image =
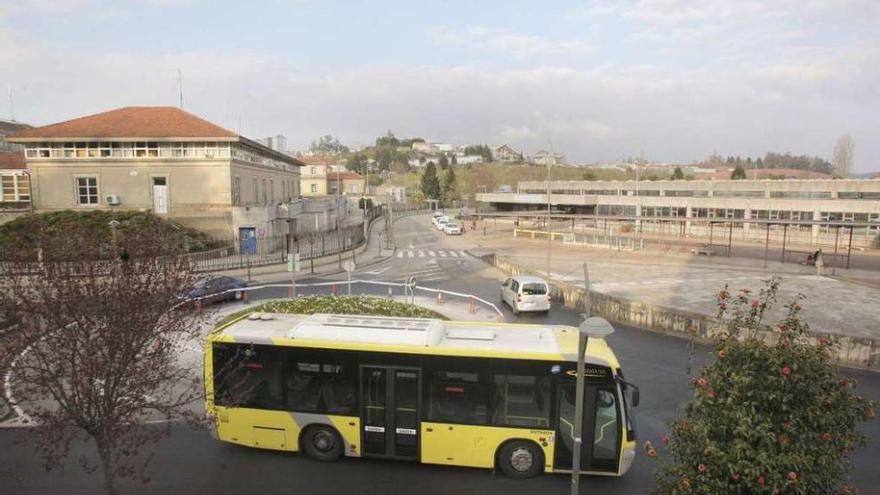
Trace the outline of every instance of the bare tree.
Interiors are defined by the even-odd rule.
[[[851,136],[847,134],[838,137],[835,145],[833,155],[833,162],[835,175],[842,178],[846,178],[851,174],[853,165],[855,144]]]
[[[201,421],[205,417],[196,401],[203,396],[198,372],[182,368],[177,357],[181,346],[197,336],[196,313],[178,305],[194,281],[189,262],[179,255],[179,242],[154,220],[112,242],[94,232],[69,226],[51,232],[36,219],[30,233],[35,250],[22,250],[20,256],[8,252],[0,270],[0,309],[16,315],[17,325],[11,332],[5,362],[12,362],[6,395],[22,420],[34,422],[33,439],[49,470],[68,457],[72,441],[93,440],[99,459],[79,458],[87,473],[102,468],[104,489],[111,494],[119,493],[118,479],[146,480],[146,469],[151,456],[141,450],[169,433],[170,421],[186,420]],[[40,252],[40,261],[35,262],[32,253]]]

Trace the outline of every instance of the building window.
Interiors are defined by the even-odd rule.
[[[76,177],[77,197],[77,201],[79,205],[94,205],[99,203],[98,196],[98,192],[97,177]]]
[[[310,175],[316,175],[316,167],[312,166],[311,168],[310,166]]]
[[[232,182],[231,190],[232,196],[232,206],[240,206],[241,200],[241,181],[239,176],[234,176]]]
[[[314,183],[310,185],[310,192],[313,193],[317,193],[317,184],[314,184]]]
[[[271,203],[274,203],[275,197],[275,193],[274,180],[269,180],[269,199]]]
[[[257,178],[253,178],[253,203],[255,204],[259,202],[260,193],[259,188],[259,183]]]
[[[4,174],[0,176],[0,187],[2,190],[0,197],[3,202],[9,202],[30,201],[30,196],[29,177],[24,174]]]
[[[267,179],[262,179],[262,204],[265,205],[268,203]]]

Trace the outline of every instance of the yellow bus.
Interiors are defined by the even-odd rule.
[[[333,461],[343,457],[372,457],[418,461],[426,463],[497,469],[514,478],[527,478],[542,472],[571,472],[575,407],[577,328],[562,326],[444,321],[429,319],[317,314],[313,315],[262,314],[246,316],[219,327],[207,338],[205,356],[206,402],[220,440],[246,446],[292,452],[300,451],[318,461]],[[585,407],[581,464],[583,474],[621,476],[630,468],[635,454],[634,408],[638,402],[638,389],[625,381],[615,355],[603,339],[590,339],[587,351]]]

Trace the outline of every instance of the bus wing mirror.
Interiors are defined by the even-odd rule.
[[[630,384],[627,385],[632,388],[632,403],[633,407],[638,407],[640,402],[640,393],[639,388],[634,385]]]

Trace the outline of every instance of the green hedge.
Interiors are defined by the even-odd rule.
[[[309,296],[288,300],[274,300],[230,314],[219,321],[216,326],[220,326],[241,316],[255,312],[303,314],[324,313],[355,315],[431,318],[446,320],[446,317],[432,310],[375,296]]]
[[[34,216],[26,215],[0,226],[0,246],[9,248],[28,249],[32,247],[34,242],[34,223],[42,224],[48,234],[68,232],[72,229],[83,231],[108,241],[111,239],[110,221],[115,220],[119,222],[116,233],[122,238],[129,232],[149,223],[158,223],[171,235],[179,236],[183,249],[189,252],[201,251],[210,247],[211,239],[207,234],[178,224],[159,217],[148,212],[128,210],[112,211],[106,210],[78,211],[65,210],[38,214]]]

